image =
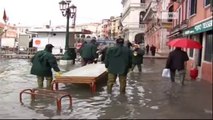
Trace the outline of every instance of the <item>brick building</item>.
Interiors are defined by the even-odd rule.
[[[213,44],[212,33],[213,35],[212,22],[212,0],[170,0],[170,3],[168,9],[172,12],[176,12],[178,15],[178,19],[174,19],[173,22],[173,28],[170,32],[169,38],[172,39],[172,38],[185,37],[190,38],[201,43],[202,45],[202,49],[188,49],[186,50],[190,58],[189,63],[187,67],[188,70],[192,68],[193,66],[197,66],[199,71],[198,79],[199,78],[200,78],[209,82],[212,83],[212,64],[213,50],[212,46]]]

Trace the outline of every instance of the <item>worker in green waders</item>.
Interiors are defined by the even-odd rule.
[[[51,83],[53,79],[53,74],[51,70],[53,68],[56,72],[56,76],[60,76],[61,74],[60,70],[57,63],[56,59],[52,53],[52,48],[55,47],[51,44],[47,44],[45,47],[45,49],[37,52],[32,58],[31,61],[32,63],[31,74],[36,75],[37,77],[38,88],[43,88],[43,82],[45,78],[46,80],[46,87],[47,89],[51,89]]]
[[[118,38],[116,41],[116,46],[108,48],[105,58],[105,67],[107,68],[108,74],[107,89],[107,93],[110,94],[111,94],[112,90],[112,88],[115,82],[117,77],[119,77],[120,87],[120,93],[125,93],[126,85],[127,74],[132,65],[131,60],[132,60],[131,55],[131,50],[127,47],[123,45],[124,43],[124,39],[122,38]]]

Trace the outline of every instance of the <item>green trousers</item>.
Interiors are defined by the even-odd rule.
[[[51,83],[53,79],[53,77],[47,77],[41,76],[37,76],[38,89],[39,88],[43,88],[43,82],[45,77],[46,81],[46,87],[47,89],[51,89]]]
[[[119,77],[120,87],[120,93],[125,93],[126,85],[126,80],[127,76],[125,75],[120,75],[109,73],[108,74],[107,89],[107,93],[110,94],[111,94],[112,90],[112,88],[116,80],[117,76]]]

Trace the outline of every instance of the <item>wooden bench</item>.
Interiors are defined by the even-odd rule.
[[[62,74],[62,76],[58,77],[57,76],[55,80],[53,80],[52,85],[53,88],[52,89],[58,90],[58,84],[61,83],[65,83],[63,84],[70,83],[74,83],[89,84],[91,89],[92,93],[96,92],[96,82],[97,80],[106,79],[107,74],[106,69],[104,64],[88,64],[88,65],[78,68]]]
[[[66,92],[60,91],[51,90],[43,89],[25,89],[21,91],[19,97],[20,95],[20,101],[22,105],[23,103],[22,98],[22,94],[25,93],[25,94],[29,94],[31,95],[31,99],[34,100],[36,95],[40,96],[44,96],[54,98],[56,99],[57,108],[60,112],[61,108],[61,102],[62,98],[68,97],[70,102],[70,106],[69,107],[73,106],[72,105],[72,99],[71,95]]]

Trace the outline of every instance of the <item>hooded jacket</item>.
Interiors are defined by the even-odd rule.
[[[131,61],[132,59],[131,52],[129,48],[125,46],[118,44],[117,46],[109,48],[107,51],[105,61],[105,66],[108,70],[109,73],[118,74],[122,74],[126,75],[128,73],[128,69],[131,68],[132,61]]]
[[[80,54],[82,58],[87,59],[93,59],[97,58],[97,54],[96,51],[97,53],[97,48],[95,44],[93,43],[88,43],[84,44],[80,50]]]
[[[53,54],[52,56],[51,50],[48,49],[50,48],[45,48],[45,50],[39,51],[35,54],[31,60],[32,64],[33,64],[31,70],[31,74],[34,74],[35,75],[48,77],[52,76],[52,73],[51,68],[55,69],[54,70],[54,71],[59,72],[60,70],[57,64],[56,58],[55,58]]]

